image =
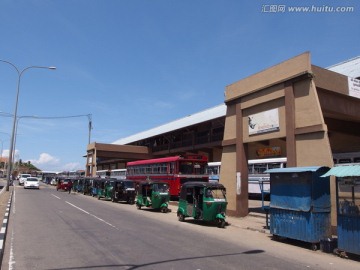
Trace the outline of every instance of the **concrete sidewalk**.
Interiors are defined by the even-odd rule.
[[[262,204],[261,200],[249,200],[249,214],[245,217],[238,217],[226,216],[226,220],[230,226],[234,226],[239,228],[244,229],[270,234],[270,230],[266,226],[266,214],[262,208]],[[178,204],[177,202],[171,201],[169,207],[172,212],[176,213]],[[265,202],[265,206],[269,204],[268,202]]]

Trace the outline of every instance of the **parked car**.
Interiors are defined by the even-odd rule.
[[[24,185],[24,189],[30,188],[35,189],[39,189],[39,181],[37,177],[28,177],[26,178],[25,179],[25,180],[23,184]]]
[[[25,180],[29,177],[31,177],[31,174],[20,174],[19,177],[19,185],[24,185]]]

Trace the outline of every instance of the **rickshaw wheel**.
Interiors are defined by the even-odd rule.
[[[184,222],[185,220],[185,216],[181,213],[178,214],[178,219],[180,222]]]
[[[220,228],[224,228],[226,223],[225,220],[221,219],[219,219],[218,222],[218,227]]]
[[[98,194],[98,200],[100,200],[100,196]]]
[[[137,209],[141,210],[139,209],[141,209],[141,205],[137,203],[136,205]]]
[[[167,213],[168,212],[168,208],[166,207],[162,207],[161,210],[162,213]]]

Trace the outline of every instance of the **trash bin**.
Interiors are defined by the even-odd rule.
[[[326,253],[333,253],[334,249],[336,249],[337,245],[337,239],[335,238],[326,238],[328,239],[324,239],[320,240],[320,250]]]
[[[360,165],[341,165],[333,168],[322,176],[327,177],[331,175],[336,176],[337,189],[336,190],[337,216],[337,237],[338,250],[355,254],[360,256]]]
[[[329,177],[320,177],[328,171],[329,167],[294,167],[290,168],[282,168],[266,170],[270,175],[270,187],[271,191],[270,198],[270,233],[276,236],[303,241],[311,243],[311,248],[316,251],[321,239],[331,238],[331,222],[330,213],[331,209]]]

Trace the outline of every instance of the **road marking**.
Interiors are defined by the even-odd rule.
[[[8,264],[9,264],[9,270],[11,270],[15,268],[13,267],[15,263],[14,250],[13,252],[14,246],[14,230],[12,230],[11,238],[10,247],[10,256]]]
[[[13,196],[12,201],[13,199],[12,204],[12,211],[14,215],[16,212],[16,206],[15,201],[16,203],[16,196],[15,198],[16,192],[15,188],[13,191]]]
[[[79,207],[67,201],[64,201],[68,204],[81,211],[102,222],[117,230],[120,230],[117,227],[106,221],[94,215]]]
[[[60,200],[61,200],[61,198],[53,194],[51,194],[51,195]]]
[[[85,213],[90,215],[90,213],[75,205],[67,201],[65,201],[66,203],[81,211]]]

